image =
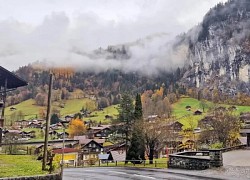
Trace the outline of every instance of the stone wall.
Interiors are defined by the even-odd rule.
[[[0,178],[0,180],[62,180],[62,176],[61,178],[60,174],[48,174],[50,175],[39,176],[35,176],[19,177],[14,177],[4,178]]]
[[[168,167],[173,168],[187,169],[194,170],[201,170],[208,169],[210,166],[210,161],[209,152],[181,152],[183,153],[178,153],[170,155],[169,156]]]
[[[211,167],[218,167],[223,166],[222,151],[220,150],[210,150],[208,151],[199,151],[183,152],[169,155],[168,167],[173,168],[187,169],[196,170],[202,170],[207,169]]]

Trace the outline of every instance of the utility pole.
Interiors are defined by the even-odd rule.
[[[45,137],[44,148],[43,159],[42,170],[45,170],[46,169],[47,157],[47,152],[48,142],[49,132],[50,118],[51,102],[52,84],[53,86],[53,75],[51,72],[50,76],[49,87],[48,98],[47,111],[46,122]]]

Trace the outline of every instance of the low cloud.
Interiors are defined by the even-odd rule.
[[[21,66],[37,61],[45,62],[49,65],[54,66],[73,66],[86,71],[101,71],[113,68],[118,68],[124,71],[140,71],[148,74],[152,74],[159,70],[168,70],[182,65],[187,53],[187,46],[183,45],[173,49],[173,37],[182,32],[187,30],[201,20],[203,16],[210,7],[216,4],[219,0],[205,1],[192,0],[188,1],[181,0],[178,4],[171,1],[151,0],[129,1],[120,5],[117,1],[110,1],[106,8],[110,11],[105,11],[101,8],[104,3],[96,0],[92,2],[86,2],[86,9],[80,9],[84,7],[81,1],[77,1],[72,12],[61,5],[60,1],[37,1],[40,3],[34,4],[30,1],[30,6],[33,6],[32,14],[26,14],[27,17],[34,16],[34,18],[26,22],[24,18],[18,17],[18,12],[24,10],[25,6],[19,9],[14,7],[16,13],[5,19],[1,18],[0,23],[0,65],[12,70],[14,70]],[[107,59],[106,56],[93,56],[93,50],[100,48],[98,47],[106,48],[110,45],[116,45],[119,44],[125,44],[128,48],[131,58],[123,60]],[[53,8],[57,7],[57,9],[42,13],[47,14],[40,23],[32,23],[35,18],[39,22],[40,13],[41,7]],[[72,4],[67,1],[63,1],[68,5],[70,9]],[[79,10],[77,11],[77,3],[79,3]],[[121,13],[115,8],[120,8]]]

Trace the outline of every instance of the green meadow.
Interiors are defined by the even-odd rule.
[[[25,155],[4,155],[0,154],[0,178],[7,177],[29,176],[36,175],[40,175],[48,173],[46,171],[42,171],[42,165],[41,161],[36,160],[36,158],[35,156]]]
[[[199,120],[203,118],[207,113],[210,107],[215,106],[212,102],[206,101],[206,106],[202,115],[193,115],[196,110],[202,110],[201,103],[196,99],[188,97],[183,97],[177,102],[172,105],[173,110],[172,115],[175,119],[184,124],[184,128],[190,127],[190,124],[197,126]],[[8,106],[5,113],[7,121],[11,119],[11,114],[16,113],[17,115],[21,112],[26,120],[39,117],[39,114],[41,110],[47,111],[45,106],[39,106],[35,105],[35,101],[32,99],[27,100],[14,106],[11,106],[17,108],[12,112]],[[89,104],[93,103],[93,101],[87,98],[82,99],[77,99],[67,100],[63,102],[64,105],[63,109],[60,105],[62,102],[54,102],[52,105],[52,112],[54,108],[55,109],[60,112],[61,118],[67,115],[78,113],[81,109]],[[110,119],[105,118],[106,115],[116,118],[118,114],[118,105],[113,105],[101,110],[97,110],[92,112],[89,117],[84,118],[84,120],[89,120],[96,121],[97,123],[101,122],[105,124],[110,123]],[[250,112],[250,106],[236,106],[237,110],[235,112],[238,116],[242,112]],[[218,106],[223,106],[228,107],[231,105],[219,104],[215,105]],[[191,106],[191,110],[187,112],[186,106]]]

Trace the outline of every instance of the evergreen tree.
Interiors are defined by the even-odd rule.
[[[143,117],[142,107],[141,96],[142,95],[138,94],[136,96],[135,107],[134,116],[136,120],[142,119]]]
[[[127,160],[135,160],[134,163],[139,163],[143,162],[140,160],[145,160],[145,143],[143,133],[143,126],[142,128],[143,120],[143,116],[142,107],[141,98],[140,94],[137,94],[136,97],[135,107],[134,114],[135,121],[133,125],[133,129],[131,141],[129,149],[128,148]]]
[[[128,143],[131,135],[130,134],[134,120],[134,108],[133,101],[130,95],[126,93],[122,95],[122,97],[120,105],[118,109],[119,115],[118,114],[118,119],[119,123],[121,123],[124,125],[118,127],[117,131],[123,135],[125,135],[126,151],[127,154]]]
[[[60,122],[60,120],[57,114],[52,114],[50,124],[55,124],[59,122]]]
[[[143,157],[141,151],[142,150],[141,143],[142,137],[140,135],[142,134],[137,132],[139,131],[134,130],[132,134],[132,136],[129,149],[128,150],[127,157],[126,155],[126,160],[128,160],[135,164],[143,163],[142,162],[142,160],[145,160],[144,151],[143,153]]]

